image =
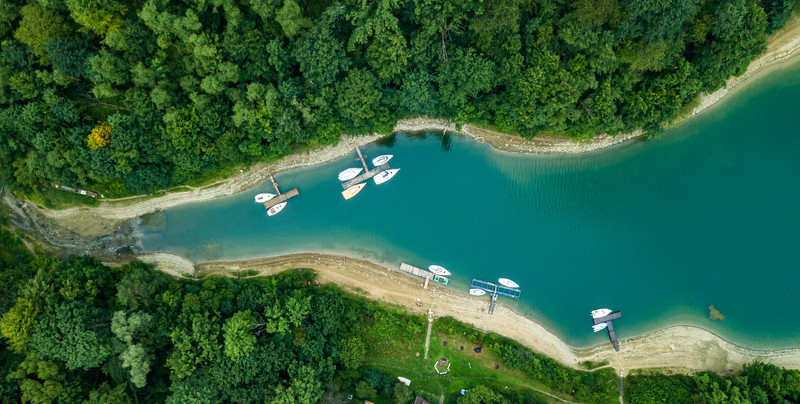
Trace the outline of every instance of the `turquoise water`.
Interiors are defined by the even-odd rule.
[[[401,261],[422,267],[435,263],[454,271],[451,287],[465,291],[470,278],[510,277],[522,285],[522,300],[501,300],[541,322],[572,345],[584,346],[607,342],[606,333],[591,333],[588,311],[601,306],[621,310],[624,317],[614,324],[620,338],[630,337],[671,324],[696,324],[744,345],[767,348],[800,346],[800,311],[797,306],[800,283],[800,63],[757,80],[719,106],[655,140],[632,142],[600,152],[574,156],[540,156],[503,153],[460,136],[400,134],[362,149],[370,156],[393,154],[392,167],[401,169],[394,179],[377,187],[371,181],[355,199],[344,201],[336,173],[354,165],[355,154],[321,166],[284,173],[275,177],[283,189],[298,187],[300,192],[278,216],[268,217],[262,206],[253,203],[253,194],[272,190],[268,183],[237,196],[165,210],[166,226],[158,231],[144,230],[141,241],[144,250],[173,252],[194,259],[236,259],[304,251],[337,252],[383,262],[395,268]],[[709,321],[707,306],[712,304],[727,317],[724,321]]]

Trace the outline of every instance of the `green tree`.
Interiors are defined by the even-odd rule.
[[[223,326],[224,348],[225,354],[235,362],[240,360],[243,357],[247,357],[254,351],[256,343],[256,338],[253,332],[254,319],[250,311],[239,311],[227,320]]]
[[[503,398],[498,394],[484,385],[479,385],[470,389],[463,397],[459,397],[457,401],[460,404],[500,404],[504,402]]]
[[[281,26],[285,35],[290,38],[294,38],[299,32],[311,26],[311,20],[303,16],[302,10],[295,0],[284,0],[283,7],[276,12],[275,19]]]
[[[49,41],[66,37],[71,31],[62,16],[56,13],[50,11],[41,6],[38,2],[27,4],[20,9],[20,14],[22,18],[17,29],[13,35],[16,39],[32,48],[35,54],[43,60],[47,60],[47,54],[45,46]]]
[[[88,369],[100,365],[108,356],[111,352],[111,347],[107,332],[103,331],[104,319],[103,311],[92,307],[82,301],[59,303],[53,310],[43,315],[32,337],[31,346],[44,357],[63,361],[69,370]]]
[[[348,68],[352,62],[347,57],[341,43],[334,35],[330,27],[337,19],[332,5],[330,11],[317,20],[313,26],[302,34],[296,43],[292,54],[299,64],[300,70],[304,78],[313,86],[326,86],[336,81],[338,74]]]
[[[151,357],[148,353],[146,348],[141,344],[129,344],[125,351],[120,354],[120,358],[122,361],[122,368],[130,368],[131,382],[138,388],[146,387],[147,382],[146,377],[150,370]]]
[[[38,323],[39,315],[42,311],[41,302],[28,298],[18,297],[14,306],[0,318],[0,331],[2,335],[7,341],[12,351],[19,353],[25,351],[31,340]]]

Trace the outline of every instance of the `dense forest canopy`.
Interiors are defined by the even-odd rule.
[[[210,0],[0,0],[0,180],[19,190],[43,189],[53,180],[71,186],[93,187],[110,196],[140,193],[205,177],[230,166],[277,158],[299,148],[336,142],[341,133],[389,133],[398,118],[421,115],[449,118],[458,123],[475,123],[529,138],[545,132],[584,139],[599,133],[620,133],[641,127],[654,132],[680,113],[700,92],[718,89],[729,76],[742,73],[750,61],[765,49],[768,33],[783,26],[793,10],[793,0],[340,0]]]

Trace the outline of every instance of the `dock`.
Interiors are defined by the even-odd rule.
[[[356,160],[360,161],[364,169],[364,173],[348,181],[342,183],[343,189],[347,189],[362,182],[366,181],[386,170],[391,169],[387,162],[378,167],[376,167],[370,170],[365,160],[365,157],[358,146],[356,146],[356,150],[358,157]]]
[[[299,195],[299,192],[297,188],[294,188],[285,193],[281,193],[281,192],[277,183],[272,175],[270,175],[269,178],[276,192],[276,196],[268,201],[264,202],[264,206],[267,210],[274,206],[278,204],[286,201],[289,199]]]
[[[519,299],[521,295],[521,290],[518,288],[510,288],[491,282],[484,281],[473,277],[470,287],[484,290],[490,293],[490,305],[488,314],[493,314],[497,299],[500,295],[512,298]]]
[[[613,326],[613,320],[621,318],[621,314],[618,310],[606,316],[598,318],[592,318],[595,325],[602,323],[606,323],[609,337],[613,345],[616,352],[619,352],[618,341]]]
[[[428,284],[432,280],[435,282],[439,282],[446,286],[449,282],[449,279],[446,277],[437,275],[427,270],[416,267],[406,263],[401,263],[400,270],[425,279],[424,283],[423,288],[427,289]]]

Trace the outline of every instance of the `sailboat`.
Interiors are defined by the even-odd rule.
[[[519,288],[519,285],[515,282],[509,279],[505,278],[499,278],[497,282],[504,286],[510,288]]]
[[[601,318],[609,315],[612,311],[609,309],[605,308],[601,308],[601,309],[592,310],[591,313],[592,318]]]
[[[356,177],[362,170],[363,172],[363,168],[348,168],[338,174],[338,179],[341,181],[348,181]]]
[[[388,169],[390,170],[385,170],[382,172],[378,174],[373,177],[375,184],[378,185],[388,181],[389,180],[400,170],[398,169]]]
[[[393,156],[394,155],[382,155],[375,157],[372,161],[373,166],[379,166],[388,162]]]
[[[607,327],[607,323],[602,323],[594,325],[593,324],[592,328],[594,332],[598,332],[606,328]]]
[[[349,200],[350,199],[356,195],[363,189],[366,184],[362,182],[347,189],[342,192],[342,194],[345,200]]]
[[[430,265],[428,270],[435,274],[441,276],[450,276],[451,274],[452,273],[443,267],[438,265]]]
[[[275,197],[277,195],[270,193],[261,193],[255,196],[255,202],[258,203],[264,203],[269,200]]]

